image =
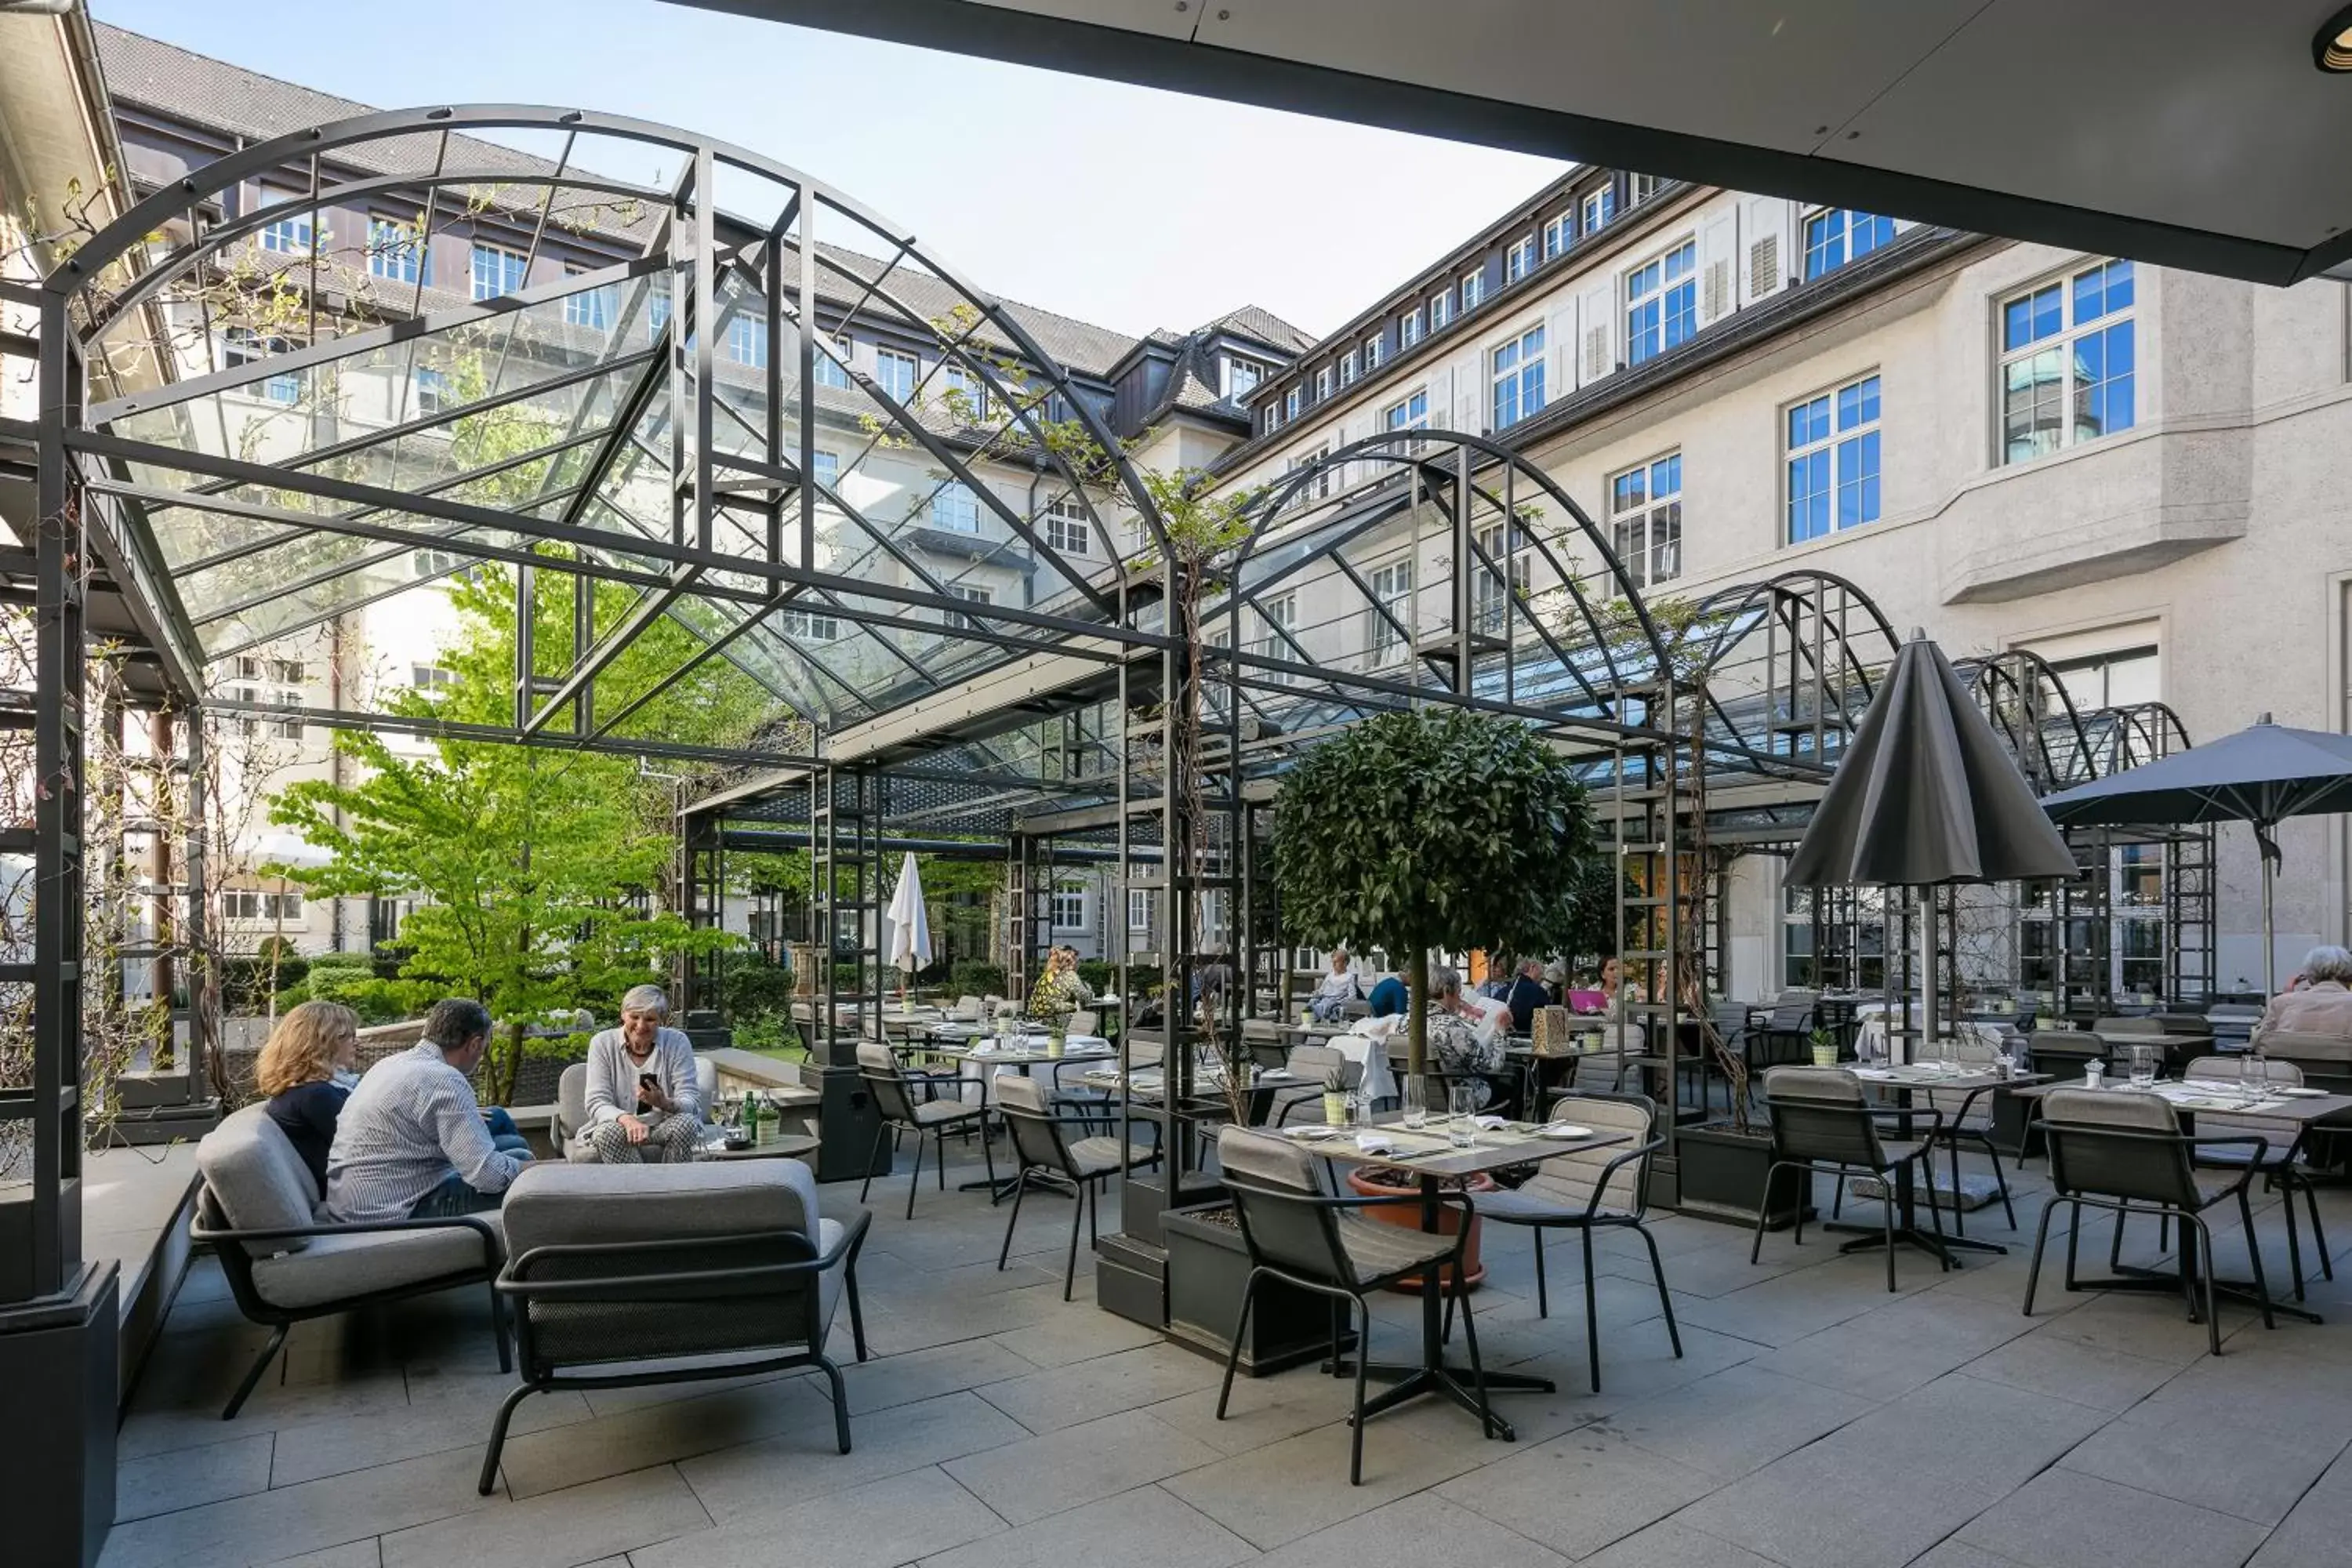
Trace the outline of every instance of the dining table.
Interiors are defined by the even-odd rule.
[[[1960,1096],[1943,1127],[1958,1127],[1983,1096],[2015,1094],[2052,1080],[2050,1074],[2019,1073],[1999,1065],[1956,1064],[1956,1069],[1930,1061],[1901,1064],[1859,1065],[1851,1069],[1864,1086],[1893,1100],[1899,1110],[1913,1110],[1916,1092]],[[1949,1264],[1954,1249],[2006,1255],[2007,1247],[1965,1235],[1960,1205],[1969,1194],[1965,1190],[1954,1191],[1955,1232],[1920,1231],[1916,1226],[1916,1182],[1908,1162],[1895,1171],[1897,1218],[1893,1239],[1897,1244],[1909,1243]],[[1853,1232],[1853,1239],[1841,1246],[1842,1252],[1862,1251],[1887,1245],[1885,1228],[1832,1220],[1824,1223],[1824,1229]],[[1906,1116],[1896,1119],[1900,1137],[1913,1137],[1912,1122]],[[1932,1159],[1927,1172],[1930,1187],[1937,1194],[1950,1189],[1936,1183]]]
[[[1419,1128],[1408,1127],[1398,1113],[1373,1117],[1359,1128],[1301,1127],[1284,1132],[1332,1163],[1386,1167],[1415,1178],[1420,1189],[1421,1229],[1439,1234],[1443,1182],[1631,1142],[1631,1133],[1475,1117],[1469,1147],[1454,1143],[1453,1118],[1433,1115]],[[1440,1290],[1423,1293],[1423,1356],[1419,1365],[1364,1363],[1364,1373],[1391,1384],[1363,1406],[1366,1418],[1426,1393],[1444,1396],[1487,1423],[1504,1440],[1517,1440],[1514,1429],[1472,1392],[1482,1383],[1486,1392],[1555,1392],[1557,1384],[1549,1378],[1451,1365],[1444,1361]],[[1355,1365],[1341,1361],[1328,1370],[1352,1373]]]
[[[2086,1092],[2148,1092],[2172,1106],[2184,1137],[2195,1137],[2196,1117],[2200,1112],[2294,1125],[2299,1131],[2332,1118],[2352,1116],[2352,1097],[2281,1084],[2262,1099],[2248,1099],[2238,1083],[2227,1080],[2160,1080],[2143,1087],[2126,1079]],[[2110,1260],[2121,1278],[2077,1281],[2078,1289],[2177,1291],[2181,1273],[2189,1268],[2187,1247],[2182,1248],[2181,1271],[2170,1272]],[[2211,1282],[2214,1292],[2259,1305],[2267,1296],[2250,1280],[2214,1279]],[[2270,1310],[2313,1323],[2323,1322],[2321,1315],[2302,1306],[2270,1299]],[[2086,1089],[2083,1082],[2044,1083],[2018,1091],[2021,1099],[2036,1101],[2057,1089]]]

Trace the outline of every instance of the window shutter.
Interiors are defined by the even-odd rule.
[[[1580,369],[1579,385],[1590,384],[1612,373],[1616,367],[1617,282],[1613,276],[1586,289],[1579,298]]]
[[[1454,370],[1454,428],[1466,434],[1485,434],[1487,425],[1485,399],[1486,379],[1484,371],[1484,350],[1476,350],[1456,362]]]
[[[1786,287],[1792,268],[1799,264],[1793,234],[1794,206],[1785,199],[1767,196],[1744,197],[1740,207],[1738,230],[1743,263],[1742,297],[1737,303],[1749,303],[1772,296]]]
[[[1549,401],[1558,401],[1579,384],[1579,346],[1577,305],[1573,296],[1568,296],[1549,314],[1547,321],[1547,396]]]
[[[1734,268],[1737,247],[1736,212],[1727,206],[1703,224],[1698,236],[1699,286],[1699,321],[1702,327],[1730,314],[1735,307]]]

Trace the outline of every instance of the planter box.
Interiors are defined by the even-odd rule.
[[[1739,1132],[1730,1126],[1685,1127],[1676,1133],[1680,1188],[1677,1207],[1685,1213],[1753,1226],[1770,1160],[1770,1142],[1765,1132]],[[1809,1218],[1812,1212],[1811,1184],[1804,1171],[1785,1170],[1776,1175],[1766,1226],[1777,1230],[1793,1224],[1801,1202]]]
[[[1167,1258],[1168,1335],[1179,1342],[1221,1359],[1228,1353],[1250,1268],[1247,1254],[1228,1203],[1165,1212],[1160,1217]],[[1261,1283],[1240,1353],[1239,1370],[1250,1376],[1268,1374],[1330,1353],[1336,1300],[1271,1280]],[[1353,1343],[1352,1333],[1341,1336],[1342,1351]]]

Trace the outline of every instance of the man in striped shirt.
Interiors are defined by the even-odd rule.
[[[496,1207],[530,1155],[522,1139],[510,1133],[495,1137],[484,1122],[469,1077],[488,1045],[492,1021],[481,1005],[463,998],[438,1002],[427,1016],[421,1042],[406,1053],[380,1061],[366,1073],[343,1106],[328,1157],[327,1210],[334,1221],[364,1222],[458,1215]]]

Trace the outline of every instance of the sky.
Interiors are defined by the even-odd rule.
[[[731,16],[653,0],[91,0],[95,16],[249,68],[380,108],[482,100],[551,104],[635,115],[736,142],[820,177],[913,232],[930,252],[993,293],[1136,335],[1158,327],[1183,331],[1254,302],[1318,335],[1334,328],[1569,166],[1534,157]],[[651,169],[601,169],[618,177],[650,178]]]

